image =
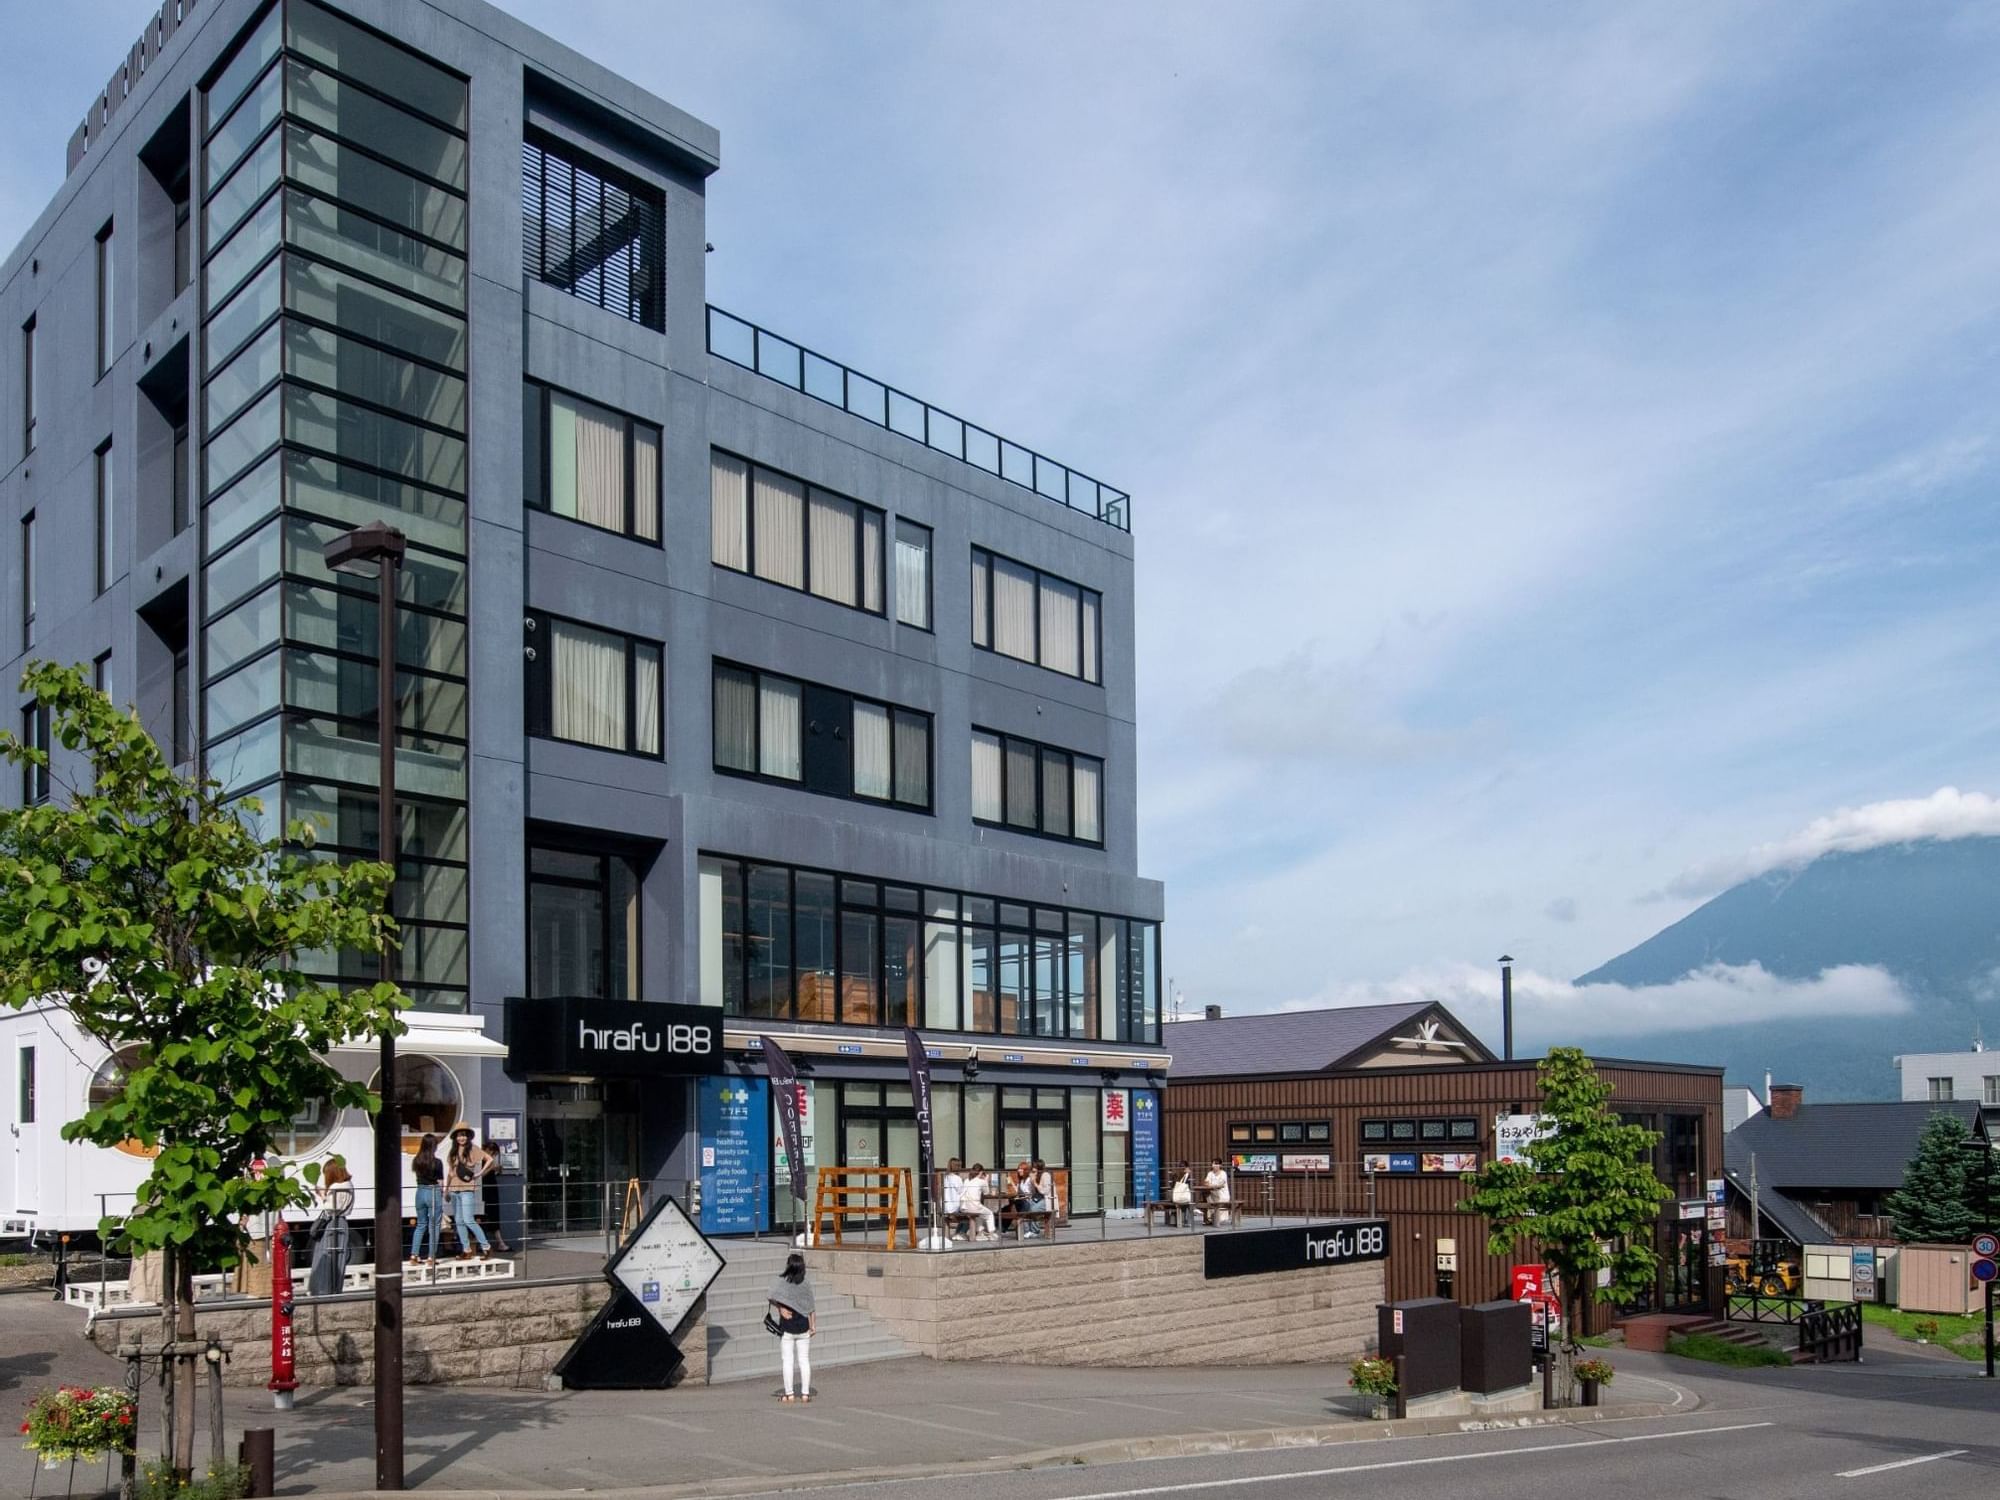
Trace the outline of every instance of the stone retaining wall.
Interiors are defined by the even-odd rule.
[[[490,1282],[466,1288],[408,1292],[405,1302],[405,1383],[538,1388],[610,1294],[602,1277],[569,1281],[516,1284]],[[373,1300],[365,1293],[332,1298],[300,1299],[294,1320],[297,1374],[302,1386],[365,1385],[373,1380]],[[196,1331],[235,1342],[224,1380],[233,1386],[263,1386],[269,1379],[270,1308],[267,1301],[238,1301],[198,1305]],[[95,1320],[89,1337],[107,1353],[136,1338],[158,1340],[159,1311],[112,1309]],[[675,1339],[686,1358],[679,1382],[705,1383],[707,1367],[705,1308],[699,1303]]]
[[[1186,1366],[1348,1362],[1374,1345],[1377,1305],[1385,1300],[1384,1262],[1205,1280],[1201,1235],[1175,1235],[1146,1240],[1118,1240],[942,1253],[810,1250],[810,1273],[817,1287],[850,1297],[919,1353],[938,1359],[1099,1366]]]

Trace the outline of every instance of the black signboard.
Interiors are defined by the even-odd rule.
[[[685,1359],[656,1319],[648,1313],[632,1295],[621,1287],[553,1368],[565,1388],[577,1390],[664,1389]]]
[[[1342,1221],[1321,1225],[1250,1230],[1208,1235],[1203,1238],[1205,1279],[1283,1272],[1384,1260],[1389,1252],[1388,1222],[1380,1219]]]
[[[515,1077],[530,1073],[564,1073],[600,1077],[652,1078],[682,1076],[719,1076],[723,1070],[723,1018],[720,1009],[700,1006],[575,998],[527,999],[515,997],[506,1000],[505,1024],[508,1053],[506,1071]]]

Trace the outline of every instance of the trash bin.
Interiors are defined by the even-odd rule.
[[[1378,1342],[1382,1358],[1403,1359],[1399,1394],[1403,1401],[1458,1389],[1461,1363],[1459,1305],[1437,1297],[1378,1305]]]
[[[1461,1343],[1461,1388],[1471,1393],[1494,1394],[1528,1387],[1533,1381],[1532,1310],[1526,1301],[1498,1300],[1459,1308]]]

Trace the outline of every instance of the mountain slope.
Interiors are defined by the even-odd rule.
[[[1817,1022],[1698,1026],[1646,1038],[1645,1052],[1656,1057],[1724,1063],[1733,1081],[1758,1081],[1766,1069],[1809,1087],[1809,1097],[1886,1098],[1896,1095],[1893,1055],[1912,1051],[1964,1049],[1986,1020],[1998,1023],[1996,971],[2000,971],[2000,838],[1982,837],[1891,845],[1864,851],[1825,854],[1800,870],[1773,872],[1733,887],[1634,948],[1579,978],[1578,984],[1662,985],[1709,964],[1758,964],[1787,979],[1808,979],[1843,964],[1879,965],[1900,980],[1913,1001],[1911,1013]]]

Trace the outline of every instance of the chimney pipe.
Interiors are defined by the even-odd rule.
[[[1772,1072],[1767,1069],[1764,1076],[1765,1088],[1764,1102],[1766,1109],[1770,1109],[1772,1102]]]
[[[1223,1007],[1219,1004],[1210,1003],[1204,1005],[1204,1019],[1211,1021],[1223,1019]]]
[[[1498,961],[1501,966],[1503,1043],[1503,1060],[1513,1061],[1513,1020],[1512,969],[1513,959],[1508,955],[1502,955]]]

